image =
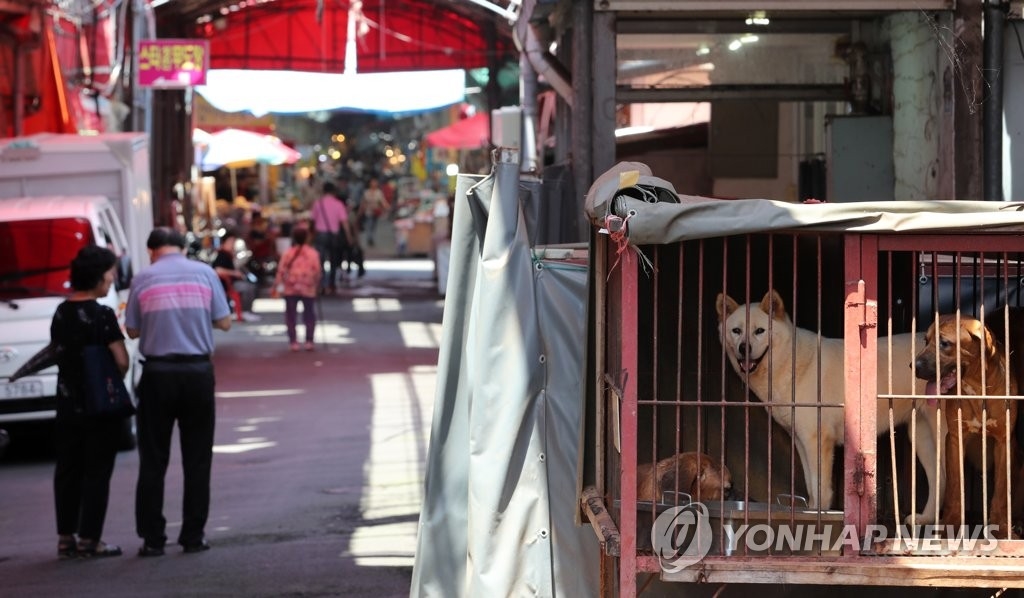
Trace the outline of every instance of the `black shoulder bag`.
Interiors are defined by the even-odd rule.
[[[134,415],[136,411],[131,397],[124,383],[123,377],[107,345],[101,344],[84,345],[82,350],[83,370],[83,407],[86,415],[95,417],[124,418]]]

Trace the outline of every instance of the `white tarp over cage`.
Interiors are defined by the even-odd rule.
[[[500,149],[491,174],[486,177],[459,175],[455,196],[450,267],[438,368],[436,400],[411,592],[412,597],[448,598],[494,596],[593,596],[598,594],[598,544],[591,528],[578,526],[577,471],[583,413],[586,337],[587,265],[561,259],[547,259],[530,246],[524,207],[540,189],[520,180],[517,153]]]
[[[635,245],[672,243],[685,240],[778,230],[876,232],[914,232],[971,230],[980,228],[1013,230],[1024,227],[1024,203],[1013,202],[959,201],[889,201],[804,204],[762,199],[723,200],[677,194],[670,184],[654,176],[645,164],[634,162],[621,162],[600,176],[589,189],[586,206],[587,214],[594,224],[614,231],[625,230],[629,243]]]

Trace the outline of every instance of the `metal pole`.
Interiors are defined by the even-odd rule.
[[[13,136],[18,137],[24,133],[24,120],[25,116],[24,103],[25,81],[25,55],[22,42],[15,40],[13,47],[14,71],[14,84],[12,92],[13,106]]]
[[[1003,141],[1003,80],[1002,76],[1004,36],[1007,6],[1007,2],[990,0],[984,4],[984,37],[983,41],[985,94],[983,104],[983,187],[984,199],[988,201],[1004,201],[1002,185]]]
[[[537,74],[532,65],[525,54],[520,54],[520,92],[521,114],[520,139],[520,172],[527,173],[536,173],[539,169],[539,150],[536,145],[537,95]]]
[[[590,238],[583,213],[584,196],[595,178],[593,143],[593,127],[594,85],[586,83],[592,82],[593,66],[592,62],[594,18],[593,2],[575,2],[572,8],[572,19],[574,26],[572,37],[572,67],[573,79],[584,83],[573,86],[574,95],[571,116],[571,145],[575,195],[572,200],[578,202],[573,211],[581,215],[574,232],[567,240],[573,239]],[[614,80],[610,85],[614,88]]]
[[[983,136],[982,115],[978,105],[983,95],[980,69],[975,68],[958,68],[948,71],[954,85],[953,128],[955,139],[953,151],[954,191],[956,200],[981,200],[983,195],[982,167],[983,157]],[[977,65],[983,62],[982,44],[982,0],[957,0],[953,16],[956,27],[955,41],[958,51],[958,60],[965,65]]]

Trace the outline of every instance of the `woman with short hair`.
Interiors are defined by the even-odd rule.
[[[128,370],[129,362],[123,334],[113,309],[96,301],[107,295],[116,275],[116,256],[108,249],[90,245],[82,248],[71,263],[70,282],[73,292],[57,308],[51,324],[51,343],[62,348],[57,359],[58,371],[55,435],[56,459],[54,486],[59,558],[120,556],[123,550],[101,540],[108,503],[110,482],[123,423],[123,418],[90,416],[84,410],[85,383],[84,378],[83,347],[87,345],[106,345],[122,375]]]

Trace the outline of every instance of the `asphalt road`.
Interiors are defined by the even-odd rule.
[[[133,498],[138,462],[135,452],[120,453],[112,482],[112,493],[104,539],[126,549],[122,558],[58,561],[52,498],[52,457],[42,444],[26,439],[0,461],[0,596],[284,596],[393,597],[408,596],[429,433],[443,305],[427,259],[369,263],[367,277],[338,297],[324,298],[316,351],[291,353],[286,345],[281,300],[259,299],[254,310],[263,316],[259,323],[236,323],[230,332],[217,334],[217,429],[208,538],[214,548],[206,553],[184,555],[173,545],[164,557],[142,559],[134,555],[141,541],[134,534]],[[168,472],[165,508],[172,543],[180,521],[181,466],[175,455]]]

